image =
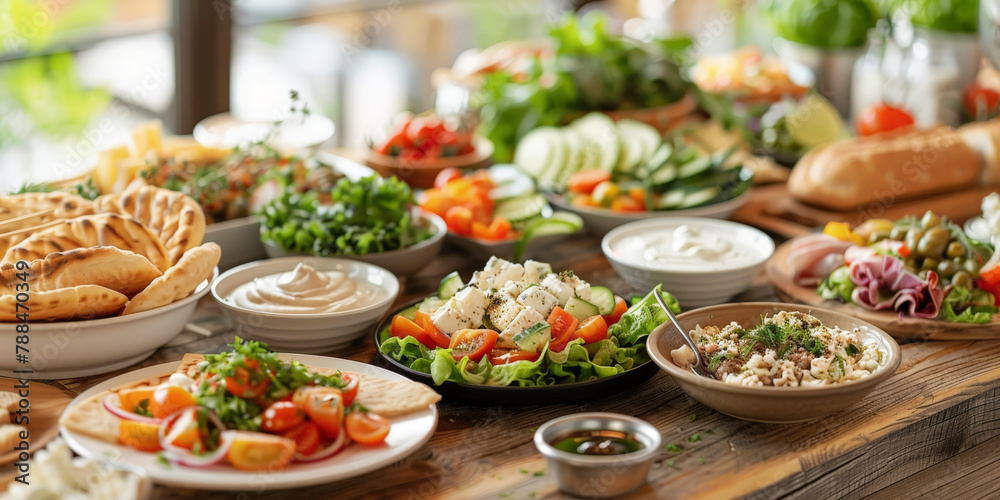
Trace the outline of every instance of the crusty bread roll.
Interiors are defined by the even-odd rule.
[[[42,259],[30,261],[28,269],[19,269],[13,264],[3,264],[0,268],[0,295],[10,295],[18,293],[18,286],[25,282],[19,279],[27,273],[27,285],[32,292],[50,291],[56,289],[88,284],[99,285],[116,291],[128,297],[134,296],[162,274],[146,257],[135,253],[108,246],[99,246],[52,253]]]
[[[789,193],[801,202],[838,211],[847,211],[875,204],[891,204],[900,200],[956,190],[979,183],[981,170],[981,159],[973,149],[969,147],[958,132],[946,125],[933,128],[917,130],[911,128],[865,137],[847,139],[811,151],[796,164],[788,181]]]
[[[139,254],[145,257],[162,272],[170,266],[166,250],[155,233],[138,221],[115,214],[108,213],[72,219],[36,232],[6,251],[0,265],[8,263],[14,264],[19,260],[29,261],[43,259],[51,253],[96,246],[112,246]]]
[[[959,128],[959,132],[964,142],[981,156],[983,163],[983,167],[981,175],[981,183],[985,186],[991,186],[1000,185],[1000,118],[987,121],[967,124]]]

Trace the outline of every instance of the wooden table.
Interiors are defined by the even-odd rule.
[[[216,493],[156,487],[152,498],[245,499],[324,498],[561,498],[553,481],[546,474],[546,463],[532,443],[533,430],[554,417],[584,411],[605,411],[633,415],[652,423],[662,432],[664,443],[682,446],[682,452],[661,451],[650,476],[650,484],[636,493],[637,498],[887,498],[998,498],[1000,487],[994,469],[1000,462],[1000,341],[911,343],[903,346],[903,363],[895,375],[864,400],[844,412],[805,424],[773,425],[745,422],[717,413],[686,396],[662,371],[644,384],[611,397],[581,404],[542,406],[489,406],[442,400],[438,428],[430,442],[408,458],[391,467],[350,480],[291,491],[263,491],[251,481],[243,492]],[[606,284],[621,295],[629,291],[604,258],[595,239],[578,236],[537,257],[553,263],[556,269],[571,268],[589,282]],[[417,276],[405,279],[400,304],[434,292],[441,277],[457,268],[466,278],[483,263],[450,250],[442,255]],[[163,348],[140,367],[179,359],[184,352],[219,352],[233,337],[232,332],[220,321],[213,335],[182,346]],[[375,358],[376,352],[367,336],[337,356],[368,362]],[[77,393],[132,368],[103,376],[51,383]],[[762,281],[736,300],[775,300],[770,288]],[[201,314],[219,315],[210,299],[201,309]]]

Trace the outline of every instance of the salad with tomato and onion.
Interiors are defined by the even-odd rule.
[[[105,409],[119,418],[119,442],[136,450],[159,453],[168,463],[201,468],[227,462],[237,469],[250,471],[282,469],[293,462],[313,462],[330,458],[352,443],[369,446],[382,444],[390,430],[390,421],[369,411],[356,401],[360,382],[358,375],[336,371],[328,374],[318,373],[298,362],[281,360],[263,344],[255,341],[243,341],[237,337],[230,352],[205,355],[193,379],[190,373],[175,373],[159,385],[123,388],[108,395],[102,402]]]
[[[570,271],[554,272],[549,264],[528,260],[522,265],[494,257],[466,283],[456,271],[442,280],[438,293],[396,314],[379,335],[379,351],[413,370],[429,374],[437,386],[447,382],[501,386],[538,386],[574,383],[616,375],[648,361],[644,343],[650,332],[668,319],[655,300],[655,293],[661,293],[674,311],[679,312],[677,301],[658,287],[629,307],[623,298],[615,295],[607,287],[593,286]]]

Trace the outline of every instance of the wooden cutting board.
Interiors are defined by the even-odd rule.
[[[901,318],[897,312],[889,311],[872,311],[853,304],[825,300],[815,292],[815,288],[799,286],[792,278],[792,271],[786,261],[791,250],[792,240],[778,247],[765,266],[765,273],[775,292],[782,300],[816,306],[850,315],[868,322],[884,330],[896,339],[927,340],[967,340],[1000,339],[1000,315],[994,316],[992,323],[980,325],[948,322],[935,319],[909,318]]]
[[[929,209],[958,223],[963,223],[981,213],[981,202],[984,197],[1000,188],[974,187],[961,191],[916,199],[895,201],[846,212],[837,212],[804,204],[794,199],[788,192],[786,183],[754,187],[747,202],[730,218],[788,238],[805,234],[832,221],[845,222],[855,226],[871,218],[899,219],[909,215],[920,216]]]

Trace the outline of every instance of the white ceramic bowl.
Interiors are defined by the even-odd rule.
[[[583,218],[585,227],[590,234],[601,236],[616,228],[635,221],[684,217],[702,217],[720,219],[726,219],[749,200],[750,189],[739,196],[731,200],[701,207],[677,210],[645,212],[615,212],[609,209],[580,207],[571,205],[565,197],[560,195],[549,195],[548,199],[554,207],[575,213]]]
[[[719,304],[748,289],[764,263],[774,252],[774,243],[764,232],[746,225],[724,220],[689,217],[676,217],[645,220],[626,224],[610,232],[603,238],[601,248],[614,269],[633,289],[645,292],[662,283],[664,291],[668,291],[676,297],[683,308],[688,309]],[[703,230],[710,230],[734,235],[737,246],[754,248],[758,255],[753,261],[740,267],[727,266],[719,269],[659,269],[637,262],[624,260],[615,250],[617,244],[627,237],[640,235],[655,230],[675,228],[684,224]]]
[[[443,219],[433,213],[421,211],[420,223],[431,231],[431,237],[416,244],[399,250],[362,255],[344,255],[336,257],[369,263],[386,269],[398,276],[406,276],[415,274],[425,268],[439,253],[447,233],[447,226]],[[264,240],[263,244],[268,256],[272,258],[278,258],[294,256],[308,256],[305,254],[287,251],[270,241]]]
[[[188,297],[165,306],[130,315],[88,320],[55,322],[30,322],[29,364],[19,364],[15,359],[16,323],[0,323],[0,376],[46,380],[84,377],[111,372],[138,363],[148,357],[182,331],[196,308],[198,300],[208,293],[211,280],[206,280]],[[20,369],[31,369],[34,373],[13,373]],[[213,274],[213,280],[218,274],[217,267]]]
[[[237,335],[267,343],[272,350],[306,353],[328,352],[343,348],[358,338],[365,335],[391,306],[399,292],[399,281],[390,271],[377,266],[351,259],[311,257],[289,257],[252,262],[232,269],[218,278],[211,287],[212,294],[224,313],[234,324]],[[258,277],[291,271],[300,263],[305,263],[321,271],[342,271],[352,279],[369,283],[386,291],[386,296],[373,304],[357,309],[335,312],[311,314],[294,314],[263,312],[238,306],[226,299],[237,287]]]

